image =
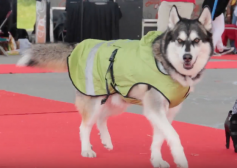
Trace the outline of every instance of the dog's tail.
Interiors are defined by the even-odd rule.
[[[60,43],[55,43],[53,44],[36,44],[32,45],[32,47],[23,52],[23,55],[21,59],[17,62],[17,66],[25,66],[42,68],[55,71],[66,71],[68,70],[67,65],[67,57],[70,55],[74,48],[74,46],[66,44]]]

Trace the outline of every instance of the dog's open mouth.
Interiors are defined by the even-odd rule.
[[[188,70],[192,69],[195,64],[197,60],[197,58],[192,65],[192,61],[185,61],[183,64],[184,69]]]
[[[191,60],[190,62],[184,62],[183,67],[188,70],[192,69],[194,64],[191,64]]]

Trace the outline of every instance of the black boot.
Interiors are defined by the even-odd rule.
[[[230,136],[232,138],[234,149],[235,149],[235,153],[237,153],[237,114],[232,114],[232,111],[229,111],[229,113],[226,119],[225,123],[225,127],[226,141],[226,148],[229,149]]]

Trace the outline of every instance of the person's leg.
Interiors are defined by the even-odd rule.
[[[225,48],[222,41],[222,38],[220,38],[217,42],[216,46],[219,52],[223,52],[223,51]],[[223,34],[223,33],[222,32],[222,34]]]
[[[225,28],[224,17],[224,16],[222,13],[220,16],[216,17],[214,21],[212,23],[213,39],[213,45],[215,49],[217,46],[217,44],[219,41],[220,40]],[[220,50],[219,47],[218,50]]]
[[[234,48],[234,53],[236,53],[235,40],[230,40],[230,46]]]
[[[212,23],[213,27],[212,25],[213,37],[213,45],[216,50],[216,48],[218,49],[218,53],[216,53],[213,55],[219,56],[224,55],[233,51],[235,49],[233,48],[229,48],[225,46],[223,46],[222,37],[222,35],[225,29],[225,24],[224,15],[222,12],[222,14],[215,18],[215,19]]]
[[[220,38],[217,43],[217,49],[222,52],[224,50],[228,48],[224,46],[222,41]],[[236,25],[236,22],[237,18],[234,13],[233,11],[232,24]],[[234,50],[236,50],[235,47],[235,41],[234,40],[230,40],[230,46],[234,48]],[[225,25],[224,16],[222,13],[223,19],[222,18],[223,22],[218,26],[220,26],[225,29]],[[221,36],[223,34],[222,32]]]
[[[161,31],[162,32],[166,31],[168,24],[169,15],[172,5],[170,2],[163,1],[163,3],[162,1],[158,9],[158,14],[157,27],[157,31]]]
[[[222,40],[222,34],[224,33],[225,29],[225,20],[223,12],[222,14],[215,18],[215,19],[212,23],[212,28],[213,34],[212,39],[213,37],[213,45],[216,50],[216,48],[218,49],[218,53],[216,53],[213,55],[219,56],[227,54],[233,51],[235,49],[231,47],[231,48],[224,46]]]
[[[235,13],[236,13],[234,8],[232,15],[232,24],[236,25],[237,19],[237,17]]]
[[[233,106],[232,110],[232,114],[237,114],[237,100],[236,100]]]
[[[237,19],[237,15],[236,17],[235,13],[233,9],[232,20],[232,24],[235,25],[236,25]],[[230,46],[233,47],[234,47],[234,53],[236,53],[235,40],[230,40]]]

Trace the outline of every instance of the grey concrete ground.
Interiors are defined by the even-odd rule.
[[[232,107],[234,102],[237,97],[237,69],[214,69],[210,70],[206,70],[203,80],[199,83],[195,89],[195,92],[191,94],[185,102],[182,109],[176,118],[177,121],[182,121],[184,122],[202,125],[223,129],[223,123],[227,115],[227,113]],[[4,90],[36,96],[60,101],[74,103],[74,89],[69,80],[67,73],[47,73],[39,74],[0,74],[0,90]],[[0,64],[14,64],[20,56],[12,56],[6,57],[0,56]],[[131,106],[128,110],[128,112],[137,113],[142,114],[142,109],[138,106]]]

